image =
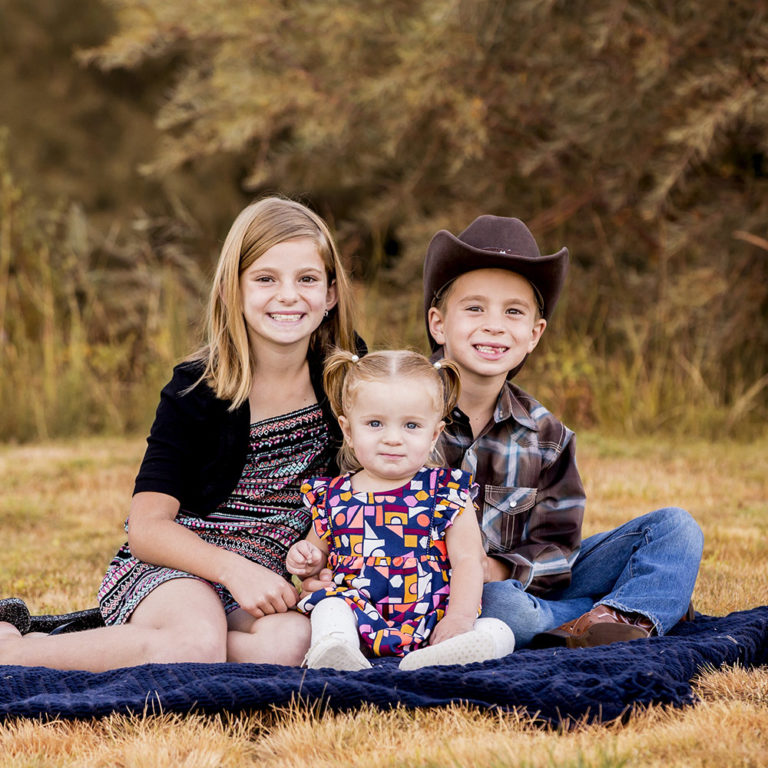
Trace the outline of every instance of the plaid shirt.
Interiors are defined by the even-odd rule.
[[[492,419],[475,440],[467,416],[456,407],[443,434],[440,446],[447,464],[470,472],[480,487],[478,516],[486,552],[511,567],[511,578],[519,580],[530,593],[539,595],[568,586],[581,541],[581,529],[585,505],[585,494],[575,461],[575,435],[540,404],[515,385],[507,382],[499,395]]]

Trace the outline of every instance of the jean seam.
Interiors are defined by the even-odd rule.
[[[630,578],[634,579],[636,576],[634,568],[634,564],[635,556],[639,548],[635,548],[630,557],[628,563],[629,568]],[[646,546],[650,544],[652,539],[650,529],[646,528],[640,532],[644,540]]]
[[[621,538],[628,536],[640,536],[643,540],[643,544],[647,545],[651,542],[650,528],[645,528],[633,534],[626,534]],[[627,562],[627,567],[629,571],[629,578],[632,579],[636,578],[634,567],[634,560],[639,547],[635,547],[632,552]],[[613,588],[610,593],[613,593]]]

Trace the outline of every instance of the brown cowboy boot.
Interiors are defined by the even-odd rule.
[[[678,624],[679,622],[694,621],[695,619],[695,609],[691,600],[685,614],[680,618]]]
[[[547,632],[536,635],[528,646],[534,649],[561,646],[572,648],[599,646],[621,641],[626,641],[649,637],[654,630],[651,620],[639,614],[628,615],[605,605],[597,605],[593,609],[579,617]]]

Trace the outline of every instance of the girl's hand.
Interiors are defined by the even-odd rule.
[[[430,638],[430,644],[434,645],[444,641],[452,637],[471,631],[474,625],[475,617],[447,613],[438,623]]]
[[[337,585],[333,580],[333,572],[328,568],[323,568],[315,575],[305,579],[302,583],[302,593],[308,593],[331,588]]]
[[[222,581],[242,608],[255,618],[259,619],[267,615],[285,612],[298,603],[298,592],[293,586],[278,574],[267,568],[237,556],[239,561],[227,578]]]
[[[287,553],[286,564],[287,569],[290,573],[302,578],[313,576],[317,574],[325,563],[326,558],[324,553],[320,549],[310,542],[306,540],[300,540],[292,545]]]

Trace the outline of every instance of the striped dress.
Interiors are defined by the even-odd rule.
[[[287,578],[285,563],[287,551],[293,543],[304,536],[311,523],[311,512],[302,503],[300,487],[305,478],[327,472],[332,460],[331,436],[319,405],[313,405],[294,412],[254,423],[250,426],[249,452],[239,482],[226,500],[204,519],[179,511],[175,522],[196,533],[205,541],[238,554]],[[159,585],[175,578],[200,578],[186,572],[143,562],[134,557],[125,543],[109,565],[98,594],[100,608],[106,625],[126,623],[140,601]],[[227,589],[221,584],[211,583],[228,614],[239,606]]]

